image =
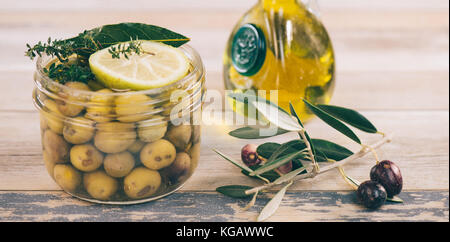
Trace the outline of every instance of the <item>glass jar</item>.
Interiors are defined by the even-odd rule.
[[[289,110],[289,102],[293,104],[302,121],[306,121],[314,115],[305,106],[302,99],[306,99],[313,103],[322,104],[329,104],[335,85],[335,59],[331,40],[325,28],[318,18],[314,13],[315,1],[309,1],[306,6],[301,0],[259,0],[257,4],[246,13],[238,22],[231,33],[224,56],[224,81],[226,89],[235,92],[250,92],[262,95],[276,103],[285,110]],[[232,107],[238,112],[247,116],[246,107],[233,103]],[[271,97],[271,91],[276,91],[277,97]]]
[[[36,86],[33,93],[34,104],[40,112],[40,121],[44,163],[50,175],[63,190],[74,196],[91,202],[109,204],[132,204],[155,200],[178,190],[192,175],[198,164],[200,152],[201,112],[205,78],[203,65],[197,51],[186,45],[180,48],[191,61],[191,69],[187,76],[173,84],[161,88],[134,92],[130,91],[105,89],[96,83],[69,82],[63,85],[51,79],[45,74],[44,69],[56,60],[47,56],[39,58],[34,78]]]

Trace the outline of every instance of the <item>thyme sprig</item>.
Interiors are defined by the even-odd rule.
[[[52,63],[48,68],[44,68],[43,71],[52,79],[57,81],[62,84],[73,81],[87,83],[95,78],[94,74],[90,70],[89,66],[77,64],[70,64],[66,63],[64,64],[60,64]]]
[[[143,51],[140,41],[130,41],[130,42],[117,45],[118,46],[113,46],[108,49],[108,51],[112,56],[112,58],[117,59],[121,59],[119,58],[123,55],[126,59],[129,59],[129,55],[134,54],[140,55]]]

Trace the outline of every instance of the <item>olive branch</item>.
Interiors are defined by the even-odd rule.
[[[258,146],[257,153],[264,162],[263,164],[249,167],[234,160],[217,150],[213,150],[223,158],[241,169],[244,175],[262,180],[265,184],[257,187],[253,187],[238,185],[225,186],[215,189],[220,193],[233,198],[253,198],[244,210],[248,209],[254,205],[258,195],[267,190],[274,187],[282,187],[278,192],[261,211],[256,221],[264,221],[274,214],[278,208],[288,188],[297,181],[314,178],[333,169],[338,169],[345,180],[356,190],[360,182],[346,175],[343,166],[351,162],[363,157],[369,153],[373,154],[378,164],[379,161],[375,150],[383,145],[392,141],[393,136],[381,132],[365,117],[357,111],[342,107],[327,105],[316,105],[304,100],[303,101],[308,109],[320,119],[361,146],[358,152],[354,153],[344,147],[327,140],[311,139],[302,122],[291,103],[289,113],[270,101],[251,94],[239,93],[231,93],[229,97],[248,106],[248,108],[255,108],[265,119],[279,129],[273,136],[261,136],[261,128],[249,127],[240,128],[229,133],[231,136],[242,139],[258,139],[272,137],[290,132],[297,132],[300,138],[282,144],[270,143],[265,143]],[[363,144],[359,138],[347,125],[368,133],[381,135],[382,139],[370,145]],[[293,162],[293,170],[286,174],[282,174],[276,170],[289,162]],[[402,202],[397,198],[391,198],[392,201]],[[329,165],[320,166],[319,163],[328,163]]]

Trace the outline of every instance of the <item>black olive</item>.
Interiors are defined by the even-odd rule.
[[[385,202],[387,198],[387,194],[385,189],[384,188],[380,183],[373,181],[366,181],[360,185],[357,191],[357,196],[359,201],[366,207],[370,209],[376,209],[382,206]]]
[[[403,182],[402,175],[398,166],[394,163],[386,160],[381,162],[372,168],[370,173],[370,177],[372,181],[379,182],[385,189],[387,193],[388,197],[392,198],[393,196],[398,195],[401,191],[403,186]]]
[[[259,165],[262,161],[259,157],[257,153],[257,145],[253,144],[249,144],[245,146],[244,146],[241,151],[241,156],[242,160],[246,165],[250,167],[254,166]]]

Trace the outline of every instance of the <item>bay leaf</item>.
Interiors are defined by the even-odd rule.
[[[82,56],[88,56],[101,49],[107,48],[118,43],[133,40],[150,40],[160,42],[174,47],[178,47],[190,41],[190,39],[182,35],[162,27],[140,23],[121,23],[117,24],[105,25],[100,27],[85,31],[77,36],[63,41],[75,43],[79,47],[74,49],[76,53]]]
[[[320,109],[332,116],[352,126],[365,132],[372,133],[377,133],[378,131],[376,127],[365,117],[360,113],[354,110],[342,107],[329,105],[317,105]]]
[[[357,135],[349,128],[343,123],[334,117],[325,112],[316,106],[308,102],[307,100],[303,100],[306,105],[316,116],[335,129],[346,136],[354,141],[359,144],[361,144],[361,142]]]
[[[224,186],[216,188],[216,191],[220,193],[229,197],[236,198],[246,198],[251,197],[254,195],[252,194],[246,194],[245,191],[254,188],[249,186],[235,185],[230,185],[228,186]]]
[[[263,221],[267,219],[273,215],[276,211],[281,203],[281,202],[284,197],[287,190],[287,189],[294,183],[290,182],[279,191],[269,202],[263,209],[257,219],[258,222]]]

